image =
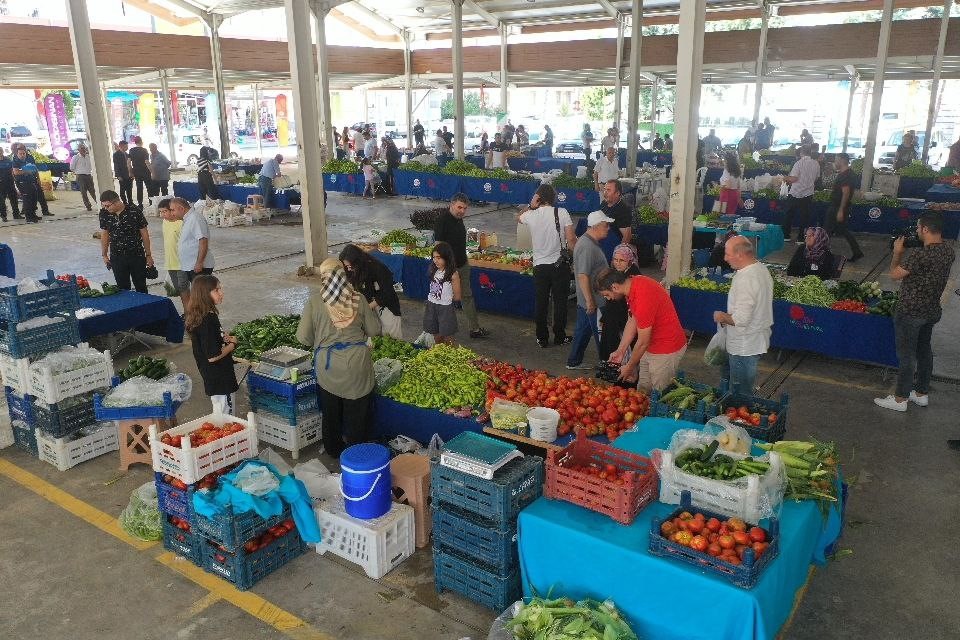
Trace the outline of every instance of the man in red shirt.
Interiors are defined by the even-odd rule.
[[[653,389],[661,390],[667,387],[675,376],[687,346],[687,338],[678,318],[675,308],[666,290],[655,280],[642,275],[629,277],[623,272],[607,269],[598,276],[600,294],[607,300],[627,299],[630,315],[618,348],[609,358],[610,362],[621,363],[620,378],[627,381],[637,380],[639,390],[647,392]],[[629,359],[624,363],[624,357],[632,342],[633,346]]]

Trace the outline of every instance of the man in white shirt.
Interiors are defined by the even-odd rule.
[[[281,175],[280,164],[283,160],[282,154],[278,154],[274,157],[269,159],[262,165],[262,169],[258,176],[258,183],[263,199],[263,206],[266,208],[272,208],[274,187],[273,186],[273,179]]]
[[[365,158],[372,160],[376,159],[378,150],[376,141],[368,130],[363,135],[364,144],[363,145],[363,153]]]
[[[611,148],[617,149],[618,145],[618,138],[615,128],[609,128],[607,131],[607,135],[602,138],[600,144],[602,153],[607,154],[607,149]]]
[[[724,259],[736,270],[728,296],[727,312],[714,311],[714,321],[727,327],[726,347],[728,355],[727,375],[733,393],[753,395],[760,357],[768,350],[773,322],[773,281],[766,267],[757,260],[753,244],[747,237],[735,236],[726,241]]]
[[[92,211],[91,197],[96,200],[95,188],[92,173],[92,164],[87,147],[81,143],[78,148],[78,154],[74,156],[70,163],[70,169],[76,176],[77,182],[80,188],[82,199],[87,211]]]
[[[805,145],[800,148],[800,158],[794,165],[789,175],[784,177],[784,181],[790,185],[788,209],[782,229],[785,240],[789,241],[794,218],[798,218],[798,227],[797,244],[803,244],[805,240],[805,234],[809,221],[809,213],[815,189],[815,182],[820,176],[820,164],[812,158],[811,148]]]
[[[202,274],[208,275],[213,272],[214,264],[214,258],[209,246],[209,227],[202,210],[203,204],[192,208],[184,198],[173,198],[170,202],[170,220],[183,219],[183,224],[178,244],[178,254],[181,270],[185,272],[190,283],[195,277]]]
[[[616,147],[608,147],[605,152],[604,156],[597,160],[594,171],[595,187],[599,193],[603,187],[608,181],[620,178],[620,169],[618,160]]]
[[[530,229],[533,257],[533,273],[535,288],[535,316],[537,344],[543,348],[549,347],[549,332],[547,322],[547,313],[551,295],[553,299],[553,322],[554,344],[559,345],[571,343],[572,338],[566,334],[567,302],[571,277],[571,263],[561,259],[561,248],[573,250],[577,242],[572,221],[567,210],[555,206],[557,192],[550,184],[542,184],[537,190],[528,207],[523,207],[516,219]]]

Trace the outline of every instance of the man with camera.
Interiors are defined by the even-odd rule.
[[[882,398],[873,399],[878,406],[905,413],[909,401],[923,407],[928,405],[928,392],[933,369],[933,357],[931,342],[934,325],[940,320],[942,311],[940,301],[947,282],[955,255],[953,249],[943,242],[942,234],[943,222],[939,213],[925,213],[917,222],[916,237],[901,236],[893,242],[890,276],[902,282],[894,318],[896,346],[899,366],[895,393]],[[904,252],[909,247],[919,248],[905,257]]]

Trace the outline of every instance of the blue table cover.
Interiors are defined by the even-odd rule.
[[[666,246],[668,239],[668,224],[635,224],[633,228],[633,233],[637,240],[646,242],[648,244]]]
[[[942,216],[943,222],[943,237],[956,240],[960,235],[960,210],[944,210],[937,212]],[[929,212],[925,207],[925,203],[913,203],[906,208],[909,209],[911,221],[914,221],[922,215]]]
[[[507,159],[507,163],[509,168],[516,171],[527,171],[536,173],[547,172],[557,169],[571,175],[575,175],[577,166],[584,164],[584,161],[578,161],[567,158],[553,158],[551,157],[539,158],[525,156],[523,157],[512,157]]]
[[[426,173],[407,171],[398,168],[394,174],[396,191],[400,195],[427,198],[437,200],[449,200],[456,194],[461,191],[461,178],[457,176],[435,173]]]
[[[930,202],[960,202],[960,189],[942,183],[940,184],[935,184],[926,191],[925,199]]]
[[[666,152],[650,150],[638,150],[637,155],[637,165],[641,167],[644,163],[648,163],[658,167],[662,167],[672,165],[672,152]],[[621,168],[626,166],[626,149],[620,148],[618,152],[618,157]]]
[[[757,238],[757,256],[762,258],[769,254],[782,249],[784,245],[784,239],[781,227],[776,224],[768,224],[765,230],[759,231],[743,231],[739,233],[744,236],[753,238]],[[721,229],[709,227],[695,227],[694,231],[700,233],[707,233],[717,235],[721,235],[726,233],[726,229]]]
[[[8,245],[0,243],[0,275],[12,278],[16,277],[15,261],[12,249]]]
[[[349,193],[356,195],[362,195],[365,187],[365,182],[363,173],[359,172],[355,174],[337,174],[323,173],[324,190]]]
[[[540,185],[539,181],[533,180],[503,180],[491,177],[480,178],[476,177],[465,176],[460,179],[461,189],[471,200],[522,205],[530,202],[536,190]]]
[[[259,186],[253,185],[241,185],[219,184],[217,188],[222,199],[243,205],[247,204],[247,196],[260,194]],[[192,203],[200,200],[199,187],[196,182],[184,181],[173,181],[173,191],[175,196],[184,198]],[[286,190],[279,190],[274,193],[273,208],[282,209],[289,209],[291,202],[299,202],[299,193],[291,188]]]
[[[809,351],[833,358],[853,360],[897,367],[893,322],[891,317],[834,310],[829,308],[800,305],[776,298],[773,302],[774,322],[771,339],[771,347]],[[712,317],[714,310],[726,310],[727,294],[673,286],[669,291],[682,325],[685,329],[711,335],[717,330]]]
[[[435,432],[445,441],[465,431],[482,432],[482,425],[472,418],[457,418],[436,410],[421,408],[399,402],[385,396],[374,394],[373,436],[377,438],[405,435],[412,438],[425,445],[429,443]]]
[[[37,164],[38,171],[50,171],[52,176],[59,177],[66,175],[70,171],[70,167],[69,163],[59,162],[52,162],[48,163],[43,163]]]
[[[936,184],[938,179],[935,177],[926,178],[901,176],[898,189],[897,196],[904,198],[925,198],[927,191]]]
[[[184,334],[184,322],[173,303],[169,298],[132,291],[122,291],[118,294],[96,298],[81,298],[81,306],[102,310],[104,314],[83,319],[79,321],[81,339],[87,340],[91,337],[132,329],[161,337],[172,343],[182,343]]]
[[[566,208],[570,213],[589,213],[600,209],[601,205],[600,195],[596,190],[592,189],[557,189],[557,202],[558,206]]]
[[[647,551],[652,519],[668,515],[677,507],[656,502],[644,509],[630,527],[619,524],[609,517],[566,502],[541,498],[520,512],[518,524],[520,559],[525,596],[551,593],[577,599],[588,597],[600,600],[611,598],[625,615],[638,636],[647,640],[773,640],[790,615],[797,592],[806,584],[811,561],[822,561],[822,553],[840,532],[839,512],[832,514],[825,526],[815,502],[784,502],[780,523],[781,542],[779,556],[767,567],[757,584],[750,590],[739,588],[726,580],[682,562],[654,556]],[[647,418],[639,422],[635,431],[623,434],[613,444],[619,448],[646,456],[651,449],[667,447],[674,431],[683,428],[702,429],[702,425],[660,418]]]
[[[477,167],[482,169],[486,168],[485,163],[486,161],[484,155],[474,154],[470,154],[465,156],[465,160],[471,163]],[[444,156],[444,162],[438,162],[439,166],[445,166],[451,158]]]

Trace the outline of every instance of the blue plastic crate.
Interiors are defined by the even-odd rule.
[[[114,421],[147,418],[160,418],[173,419],[181,403],[173,402],[169,392],[164,392],[164,405],[159,406],[125,407],[104,407],[102,403],[104,397],[98,393],[94,394],[94,413],[97,421]]]
[[[251,408],[255,411],[264,411],[282,418],[292,425],[296,425],[303,417],[319,413],[318,395],[314,393],[309,393],[295,398],[292,402],[278,395],[262,392],[252,392],[249,397]]]
[[[435,587],[437,591],[452,590],[495,611],[502,611],[522,596],[521,583],[519,571],[515,568],[507,576],[499,576],[485,568],[472,563],[464,557],[434,548]]]
[[[294,530],[263,548],[248,554],[242,548],[235,551],[226,551],[217,547],[216,543],[206,540],[201,543],[204,569],[232,583],[238,590],[247,590],[261,579],[304,553],[307,547],[298,532]]]
[[[511,570],[518,566],[517,528],[515,523],[507,531],[499,531],[488,522],[468,512],[449,505],[443,505],[432,509],[434,547],[467,557],[486,566],[491,570],[501,576],[508,575]]]
[[[203,539],[192,530],[186,532],[170,522],[170,515],[162,513],[163,547],[189,560],[198,566],[203,567],[202,547]]]
[[[187,489],[178,489],[163,481],[163,474],[155,471],[155,483],[157,490],[159,510],[165,513],[175,515],[189,522],[193,525],[195,521],[192,502],[193,485],[187,485]]]
[[[51,405],[33,399],[33,409],[36,421],[36,425],[53,438],[61,438],[74,433],[84,427],[89,426],[97,422],[95,415],[93,403],[93,394],[85,394]]]
[[[267,519],[260,517],[256,512],[252,511],[236,514],[228,507],[226,511],[222,512],[211,518],[195,513],[195,529],[202,536],[228,549],[237,549],[249,540],[261,534],[267,529],[274,526],[287,519],[292,519],[292,514],[289,505],[285,504],[281,514]]]
[[[4,386],[4,390],[8,411],[11,421],[18,420],[33,426],[37,425],[31,396],[27,395],[22,396],[15,393],[12,388]]]
[[[14,437],[14,444],[25,451],[38,457],[38,445],[36,437],[36,427],[29,424],[17,421],[12,423],[12,429]]]
[[[490,481],[440,465],[437,461],[431,462],[431,497],[435,508],[440,508],[442,504],[458,507],[489,521],[500,530],[504,531],[515,525],[518,512],[543,494],[544,472],[543,459],[536,456],[528,456],[512,460],[498,470]]]
[[[296,397],[310,393],[316,395],[318,389],[316,379],[312,372],[300,372],[297,383],[292,383],[288,381],[281,381],[251,372],[247,376],[248,388],[252,396],[255,392],[264,392],[285,398],[288,402],[293,402]]]
[[[695,551],[691,548],[669,540],[662,535],[660,529],[663,522],[677,518],[683,511],[700,512],[708,519],[715,518],[722,521],[727,520],[727,516],[692,506],[689,491],[682,491],[680,507],[664,518],[653,518],[650,525],[649,550],[652,555],[677,559],[732,582],[741,588],[750,589],[756,584],[765,568],[773,562],[779,552],[779,522],[776,518],[765,521],[769,545],[758,560],[751,548],[746,551],[742,565],[734,565],[704,552]]]
[[[675,389],[676,385],[671,384],[662,391],[653,390],[650,395],[650,399],[648,417],[660,417],[675,418],[700,424],[704,424],[712,418],[722,413],[722,402],[728,392],[707,384],[693,382],[685,379],[684,372],[679,371],[676,376],[677,381],[692,388],[698,392],[712,390],[716,392],[716,402],[706,403],[699,399],[695,408],[679,410],[672,406],[661,401],[662,396],[667,394]]]
[[[13,321],[0,321],[0,351],[14,358],[34,357],[60,348],[65,345],[75,345],[80,342],[79,323],[73,312],[66,313],[48,314],[57,316],[63,319],[58,322],[29,329],[20,330],[16,328],[17,323]]]
[[[68,282],[56,280],[53,270],[48,270],[46,279],[40,281],[50,288],[36,292],[19,294],[15,285],[0,288],[0,320],[19,322],[32,318],[61,312],[74,313],[80,306],[80,298],[75,276]]]
[[[722,413],[728,408],[745,406],[749,408],[756,407],[763,409],[760,426],[750,426],[741,424],[752,438],[772,443],[783,439],[786,432],[789,395],[785,393],[781,395],[780,401],[750,395],[729,393],[722,402]],[[768,413],[777,413],[777,421],[771,425],[767,417]],[[721,383],[721,389],[727,389],[727,381]]]

